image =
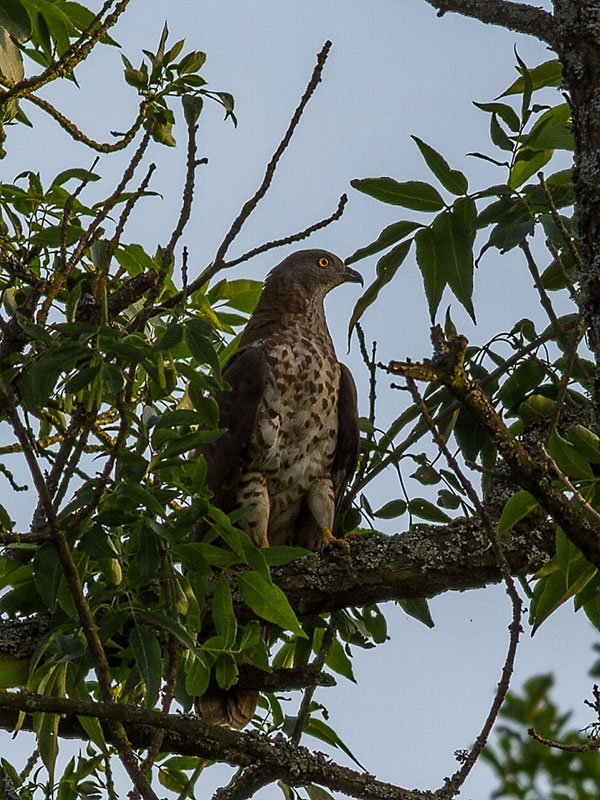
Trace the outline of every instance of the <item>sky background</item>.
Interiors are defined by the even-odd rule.
[[[244,201],[253,194],[303,92],[324,41],[334,42],[321,83],[281,164],[269,192],[228,253],[233,257],[266,241],[293,233],[334,212],[341,192],[350,194],[344,217],[300,246],[323,247],[345,257],[374,239],[386,224],[411,217],[411,212],[378,203],[350,188],[350,179],[388,175],[400,180],[433,180],[409,134],[415,134],[443,153],[450,165],[465,172],[473,189],[505,180],[503,171],[465,155],[473,151],[492,151],[488,141],[489,117],[471,103],[492,100],[515,79],[513,47],[531,67],[552,57],[544,46],[532,39],[450,14],[441,18],[422,0],[204,0],[134,0],[112,34],[136,68],[143,48],[155,49],[166,18],[173,42],[185,36],[188,48],[206,51],[208,58],[202,73],[210,87],[234,94],[239,127],[223,121],[221,107],[207,103],[200,119],[198,155],[210,161],[199,169],[193,214],[182,242],[188,246],[190,280],[207,265]],[[502,588],[447,594],[430,601],[436,627],[431,631],[390,602],[386,609],[392,641],[371,651],[355,652],[356,686],[340,678],[338,690],[318,690],[316,699],[329,707],[330,722],[371,774],[408,788],[436,789],[456,767],[453,751],[469,747],[486,717],[507,648],[510,604]],[[531,638],[526,630],[518,653],[513,688],[535,673],[554,671],[561,707],[575,709],[574,723],[582,727],[592,720],[582,701],[590,695],[592,681],[587,675],[596,634],[583,614],[562,608]],[[123,83],[119,50],[103,46],[77,72],[80,89],[66,82],[50,85],[44,95],[97,140],[110,141],[109,130],[126,130],[135,116],[137,93]],[[504,256],[489,250],[476,274],[474,300],[478,323],[475,327],[451,296],[443,296],[441,311],[451,302],[454,323],[476,345],[527,316],[546,326],[524,264],[513,252]],[[367,341],[377,340],[380,361],[409,356],[416,360],[430,355],[428,311],[413,252],[363,321]],[[23,168],[39,170],[45,185],[66,166],[89,167],[94,157],[29,104],[25,108],[35,127],[8,130],[7,157],[0,165],[0,179],[11,182]],[[142,200],[133,216],[126,236],[152,252],[157,244],[165,244],[178,217],[185,166],[185,128],[176,125],[177,150],[153,145],[151,157],[158,164],[151,187],[163,195]],[[346,328],[360,287],[347,284],[330,295],[325,306],[339,356],[350,365],[357,381],[362,413],[368,409],[368,377],[355,342],[346,356]],[[230,272],[227,276],[260,278],[295,247],[265,254]],[[98,190],[108,195],[129,157],[126,152],[101,157]],[[406,399],[388,389],[389,380],[381,376],[378,393],[380,425],[397,416]],[[478,764],[460,797],[487,798],[496,784],[485,765]],[[374,508],[401,494],[391,471],[368,494]],[[8,756],[21,748],[0,731],[0,750]],[[376,258],[354,264],[371,283]],[[404,530],[404,519],[381,524],[388,534]],[[207,794],[215,785],[212,769],[199,784]],[[276,786],[261,790],[260,799],[282,797]],[[338,751],[335,760],[352,764]],[[325,748],[307,737],[306,745]]]

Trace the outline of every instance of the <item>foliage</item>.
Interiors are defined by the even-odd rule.
[[[492,768],[499,782],[498,788],[490,795],[494,798],[508,797],[523,800],[589,800],[596,796],[598,783],[600,779],[600,755],[596,752],[573,752],[550,749],[527,734],[532,727],[543,736],[568,745],[586,746],[587,742],[581,733],[568,728],[570,713],[561,713],[550,697],[555,682],[551,674],[533,677],[524,684],[522,694],[509,693],[500,715],[501,720],[496,731],[497,742],[484,751],[483,758]]]

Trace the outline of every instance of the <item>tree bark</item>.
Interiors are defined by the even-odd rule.
[[[594,398],[597,415],[600,401],[600,94],[600,0],[555,0],[554,7],[559,39],[557,50],[563,66],[563,75],[571,106],[573,131],[575,142],[573,180],[584,274],[580,278],[580,290],[581,306],[589,332],[588,341],[596,361],[596,373],[594,383]]]

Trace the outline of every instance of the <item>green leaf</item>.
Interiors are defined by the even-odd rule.
[[[432,231],[440,265],[444,271],[447,282],[456,297],[475,322],[475,315],[472,303],[473,281],[473,256],[472,247],[474,236],[459,215],[453,212],[444,212],[437,217],[432,226]]]
[[[600,464],[600,440],[598,436],[590,430],[582,425],[578,424],[568,432],[567,437],[569,441],[577,450],[579,454],[589,462],[593,463]]]
[[[518,156],[511,170],[509,181],[510,188],[517,189],[522,184],[532,175],[537,172],[549,161],[553,154],[552,150],[533,150],[529,148],[524,148],[519,151]]]
[[[208,687],[210,678],[210,670],[205,661],[204,656],[200,655],[191,661],[191,665],[186,669],[186,688],[189,694],[193,696],[199,696],[203,695]]]
[[[497,397],[507,409],[511,410],[518,406],[525,398],[530,391],[539,387],[544,377],[544,373],[543,369],[537,360],[529,359],[519,365],[505,382],[498,392]]]
[[[512,131],[517,132],[520,126],[520,121],[518,116],[512,107],[506,104],[497,102],[483,103],[474,102],[475,106],[486,112],[498,115],[508,126]]]
[[[147,511],[160,517],[166,517],[166,510],[162,503],[150,492],[140,485],[135,483],[122,484],[119,488],[119,494],[125,495],[136,507],[140,506]]]
[[[226,690],[236,683],[238,678],[238,667],[232,655],[228,653],[221,653],[217,659],[215,666],[215,677],[220,688]]]
[[[177,346],[181,341],[183,337],[183,329],[181,325],[177,324],[172,324],[164,331],[154,344],[154,349],[161,352],[167,351]]]
[[[0,690],[16,687],[23,687],[27,682],[30,663],[30,658],[18,658],[3,652],[0,656]]]
[[[352,663],[345,651],[344,648],[338,639],[334,639],[326,658],[325,663],[330,669],[351,681],[356,683],[352,667]],[[324,633],[324,628],[316,629],[312,647],[313,652],[318,653],[321,647]],[[311,653],[308,651],[307,656]],[[299,663],[295,660],[295,664]]]
[[[460,215],[453,212],[444,212],[437,216],[431,228],[421,230],[415,235],[417,262],[422,275],[432,321],[434,321],[444,288],[448,283],[454,294],[475,321],[471,297],[473,288],[473,257],[472,250],[473,234]]]
[[[256,547],[246,533],[234,527],[226,514],[219,509],[213,507],[210,512],[210,517],[214,520],[216,528],[229,547],[239,556],[242,561],[250,566],[266,580],[270,582],[270,574],[261,548]]]
[[[359,762],[337,734],[331,727],[321,720],[311,717],[304,732],[339,749],[346,753],[362,770],[365,770],[364,766]]]
[[[310,800],[334,800],[333,796],[323,788],[314,784],[308,784],[305,788]],[[291,794],[289,799],[292,800]]]
[[[175,427],[202,424],[203,418],[200,414],[194,411],[186,409],[176,409],[178,410],[167,411],[162,414],[155,424],[155,430]]]
[[[581,555],[570,563],[568,575],[559,568],[548,575],[540,578],[536,584],[530,607],[530,623],[533,627],[532,635],[539,627],[554,611],[577,593],[582,591],[587,584],[592,580],[597,573],[597,568],[591,564]]]
[[[206,60],[206,53],[199,51],[193,51],[184,56],[177,66],[177,70],[179,74],[193,73],[198,71],[202,67]]]
[[[397,270],[406,258],[412,244],[412,240],[399,244],[379,259],[377,266],[377,276],[375,280],[367,289],[356,303],[350,319],[348,331],[348,342],[354,328],[366,309],[372,304],[377,297],[380,291],[394,276]]]
[[[490,123],[490,136],[492,141],[496,146],[505,151],[512,152],[514,147],[512,142],[506,133],[502,128],[495,114],[493,114]]]
[[[0,26],[6,29],[11,36],[20,44],[26,41],[31,35],[31,24],[29,16],[21,0],[2,0],[2,4],[0,4]]]
[[[53,392],[54,386],[62,369],[61,364],[56,362],[52,363],[47,359],[40,358],[25,370],[21,386],[21,396],[24,404],[28,410],[35,411],[45,404],[48,399]]]
[[[561,85],[563,81],[562,72],[562,63],[557,59],[553,59],[543,63],[528,71],[530,77],[532,90],[536,90],[543,87],[557,87]],[[524,77],[522,75],[507,88],[499,97],[523,93],[525,85]]]
[[[428,601],[424,598],[418,598],[414,599],[404,600],[400,599],[396,601],[406,613],[424,624],[429,628],[433,628],[435,624],[431,616]]]
[[[208,334],[209,326],[203,320],[197,319],[193,319],[186,322],[184,328],[184,339],[192,355],[199,364],[208,364],[213,370],[217,376],[220,376],[220,369],[218,356]]]
[[[437,523],[443,523],[450,522],[451,518],[434,504],[423,498],[412,498],[408,504],[408,511],[413,515],[425,520]]]
[[[0,74],[11,83],[18,83],[24,78],[24,70],[22,57],[21,53],[4,27],[0,27]],[[2,12],[0,7],[0,21],[2,17]]]
[[[305,639],[306,635],[302,629],[285,595],[280,588],[266,580],[256,572],[251,572],[238,575],[237,579],[239,588],[243,599],[252,610],[260,617],[279,626],[284,630],[288,630]]]
[[[132,649],[139,671],[146,688],[146,704],[149,708],[153,707],[157,700],[161,682],[162,670],[161,649],[154,633],[147,626],[135,624],[129,636],[129,645]]]
[[[577,480],[593,479],[594,475],[588,460],[581,454],[575,446],[561,436],[554,427],[550,435],[548,443],[548,450],[559,468],[570,477]]]
[[[529,133],[521,138],[522,145],[538,150],[553,150],[557,149],[574,150],[574,138],[569,126],[571,121],[571,110],[569,104],[565,103],[549,109],[539,117]]]
[[[37,736],[37,741],[41,758],[48,772],[50,782],[54,783],[54,773],[56,758],[58,754],[58,726],[60,717],[58,714],[42,713],[36,716],[37,718],[36,730]]]
[[[160,612],[142,609],[138,609],[136,613],[152,625],[157,625],[174,635],[185,647],[193,652],[197,657],[199,652],[193,639],[181,625],[171,618]]]
[[[180,561],[188,569],[193,571],[198,574],[208,577],[212,575],[212,571],[207,560],[204,556],[202,550],[203,543],[197,542],[184,543],[173,546],[172,550],[174,559]]]
[[[103,754],[107,754],[106,744],[103,731],[98,718],[79,716],[78,720],[85,732]],[[69,687],[69,696],[70,698],[88,702],[93,699],[86,689],[83,681],[73,681]]]
[[[428,302],[431,320],[434,320],[441,298],[444,289],[447,283],[442,264],[440,263],[438,250],[436,246],[436,240],[431,228],[426,228],[417,232],[415,236],[416,250],[416,259],[423,279],[425,292]]]
[[[521,520],[539,506],[539,502],[528,492],[524,490],[519,490],[509,498],[504,507],[498,524],[497,535],[501,535],[512,528],[515,524]]]
[[[44,227],[44,229],[33,235],[30,239],[30,244],[34,244],[41,247],[57,248],[61,245],[62,237],[62,226],[58,225]],[[66,232],[66,245],[70,246],[79,240],[82,233],[82,228],[77,225],[68,225]]]
[[[56,608],[60,583],[64,573],[63,567],[54,544],[47,542],[40,547],[36,553],[33,561],[35,585],[37,590],[49,611],[54,612]]]
[[[116,394],[122,388],[124,381],[124,376],[120,367],[116,364],[104,363],[101,368],[101,379],[106,390],[111,394]]]
[[[390,225],[383,229],[378,238],[368,245],[358,249],[350,256],[344,260],[346,264],[350,264],[381,251],[404,238],[418,228],[423,227],[421,223],[409,221],[400,221]]]
[[[300,558],[313,555],[311,551],[301,547],[281,546],[275,546],[263,549],[262,552],[266,562],[270,566],[282,566]]]
[[[231,648],[235,641],[237,633],[237,622],[233,610],[233,605],[231,591],[227,579],[222,575],[217,581],[214,592],[212,602],[212,615],[216,630],[218,635],[222,637],[224,641],[223,647],[227,649]]]
[[[426,163],[445,189],[456,195],[462,195],[466,193],[468,189],[468,182],[466,176],[460,171],[451,169],[447,162],[436,150],[419,138],[413,135],[412,138],[416,143]]]
[[[522,91],[521,116],[524,123],[527,121],[530,115],[530,106],[533,89],[533,80],[528,67],[519,56],[515,45],[514,52],[523,78]]]
[[[98,364],[89,367],[85,367],[75,374],[65,385],[65,391],[68,393],[75,394],[90,384],[99,373],[102,365]]]
[[[421,181],[410,181],[401,183],[389,177],[355,179],[351,181],[351,185],[356,189],[385,203],[402,206],[417,211],[438,211],[444,207],[444,201],[440,194],[433,186]]]
[[[100,179],[100,175],[83,168],[70,168],[58,173],[52,181],[50,188],[51,189],[57,186],[61,186],[70,180],[74,179],[81,183],[84,180],[94,182]]]
[[[396,518],[404,514],[407,508],[407,504],[405,500],[401,499],[395,499],[386,503],[380,508],[373,512],[373,516],[382,519],[391,519]]]

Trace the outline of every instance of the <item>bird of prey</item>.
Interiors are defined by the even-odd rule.
[[[347,281],[362,283],[362,277],[335,255],[324,250],[312,249],[292,253],[267,275],[261,298],[241,337],[239,347],[225,367],[222,375],[232,389],[218,395],[219,426],[228,432],[202,450],[207,462],[207,484],[214,494],[213,503],[227,512],[240,506],[248,509],[237,523],[258,547],[281,545],[302,546],[312,550],[346,544],[332,534],[336,511],[358,461],[359,434],[356,389],[349,369],[338,362],[324,314],[323,299],[330,290]],[[242,727],[252,715],[257,694],[253,693],[247,705],[240,689],[236,703],[231,692],[199,698],[203,719]]]

